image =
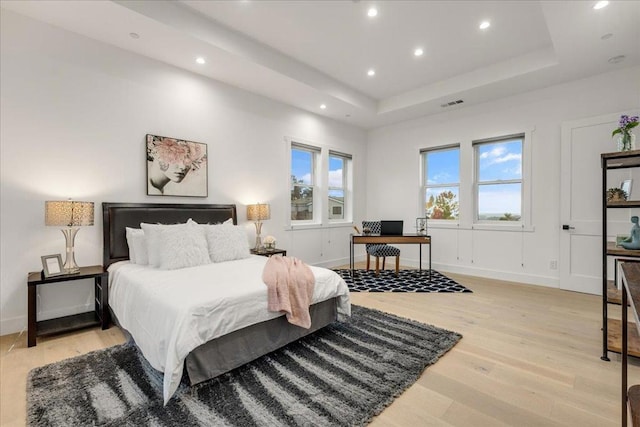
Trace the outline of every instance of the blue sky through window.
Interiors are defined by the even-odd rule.
[[[291,174],[295,177],[297,182],[301,181],[305,184],[311,184],[311,178],[313,155],[311,152],[303,150],[296,149],[292,149],[291,166]]]
[[[516,139],[478,145],[478,179],[480,183],[490,181],[494,184],[478,185],[478,219],[487,219],[492,220],[504,218],[503,214],[511,214],[512,220],[519,220],[521,216],[522,204],[522,183],[499,183],[500,181],[515,180],[522,180],[522,139]]]
[[[460,173],[459,168],[459,148],[456,149],[428,152],[427,155],[427,165],[426,169],[427,177],[427,185],[447,184],[454,183],[459,183],[459,177]]]
[[[503,142],[482,144],[478,146],[479,166],[479,181],[495,181],[502,180],[521,179],[522,175],[522,141],[520,139]]]

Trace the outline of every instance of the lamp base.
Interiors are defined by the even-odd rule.
[[[76,274],[80,272],[80,268],[76,263],[74,255],[74,242],[78,229],[70,227],[69,228],[61,230],[65,236],[66,244],[66,258],[63,267],[65,274]]]
[[[256,241],[254,249],[256,251],[258,251],[262,249],[261,230],[262,224],[260,221],[256,221],[258,222],[255,222],[256,230]]]

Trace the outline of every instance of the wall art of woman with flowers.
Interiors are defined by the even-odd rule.
[[[207,148],[206,144],[147,134],[146,138],[147,150],[147,195],[165,195],[207,197]]]

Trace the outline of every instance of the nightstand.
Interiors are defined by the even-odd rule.
[[[250,253],[253,254],[268,257],[270,257],[274,255],[279,255],[286,256],[287,251],[282,249],[274,249],[270,250],[264,249],[257,250],[253,249],[250,249]]]
[[[41,272],[32,272],[28,274],[28,347],[36,346],[36,336],[46,336],[92,326],[101,325],[103,329],[108,329],[110,320],[108,308],[108,273],[101,264],[96,266],[80,267],[80,273],[56,276],[45,278]],[[36,320],[36,294],[37,286],[44,285],[53,285],[58,283],[86,279],[94,278],[95,300],[95,307],[94,311],[41,321]]]

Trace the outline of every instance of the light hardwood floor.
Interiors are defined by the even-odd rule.
[[[448,274],[475,292],[469,294],[352,293],[352,302],[459,332],[465,337],[372,422],[371,426],[582,426],[620,426],[620,364],[618,355],[610,353],[611,362],[601,361],[600,298],[595,296],[466,276]],[[0,426],[24,426],[26,409],[26,375],[31,368],[120,343],[125,339],[116,326],[104,331],[97,328],[46,339],[39,339],[37,347],[27,348],[25,333],[0,337]],[[629,375],[630,383],[640,383],[640,364],[633,358]]]

